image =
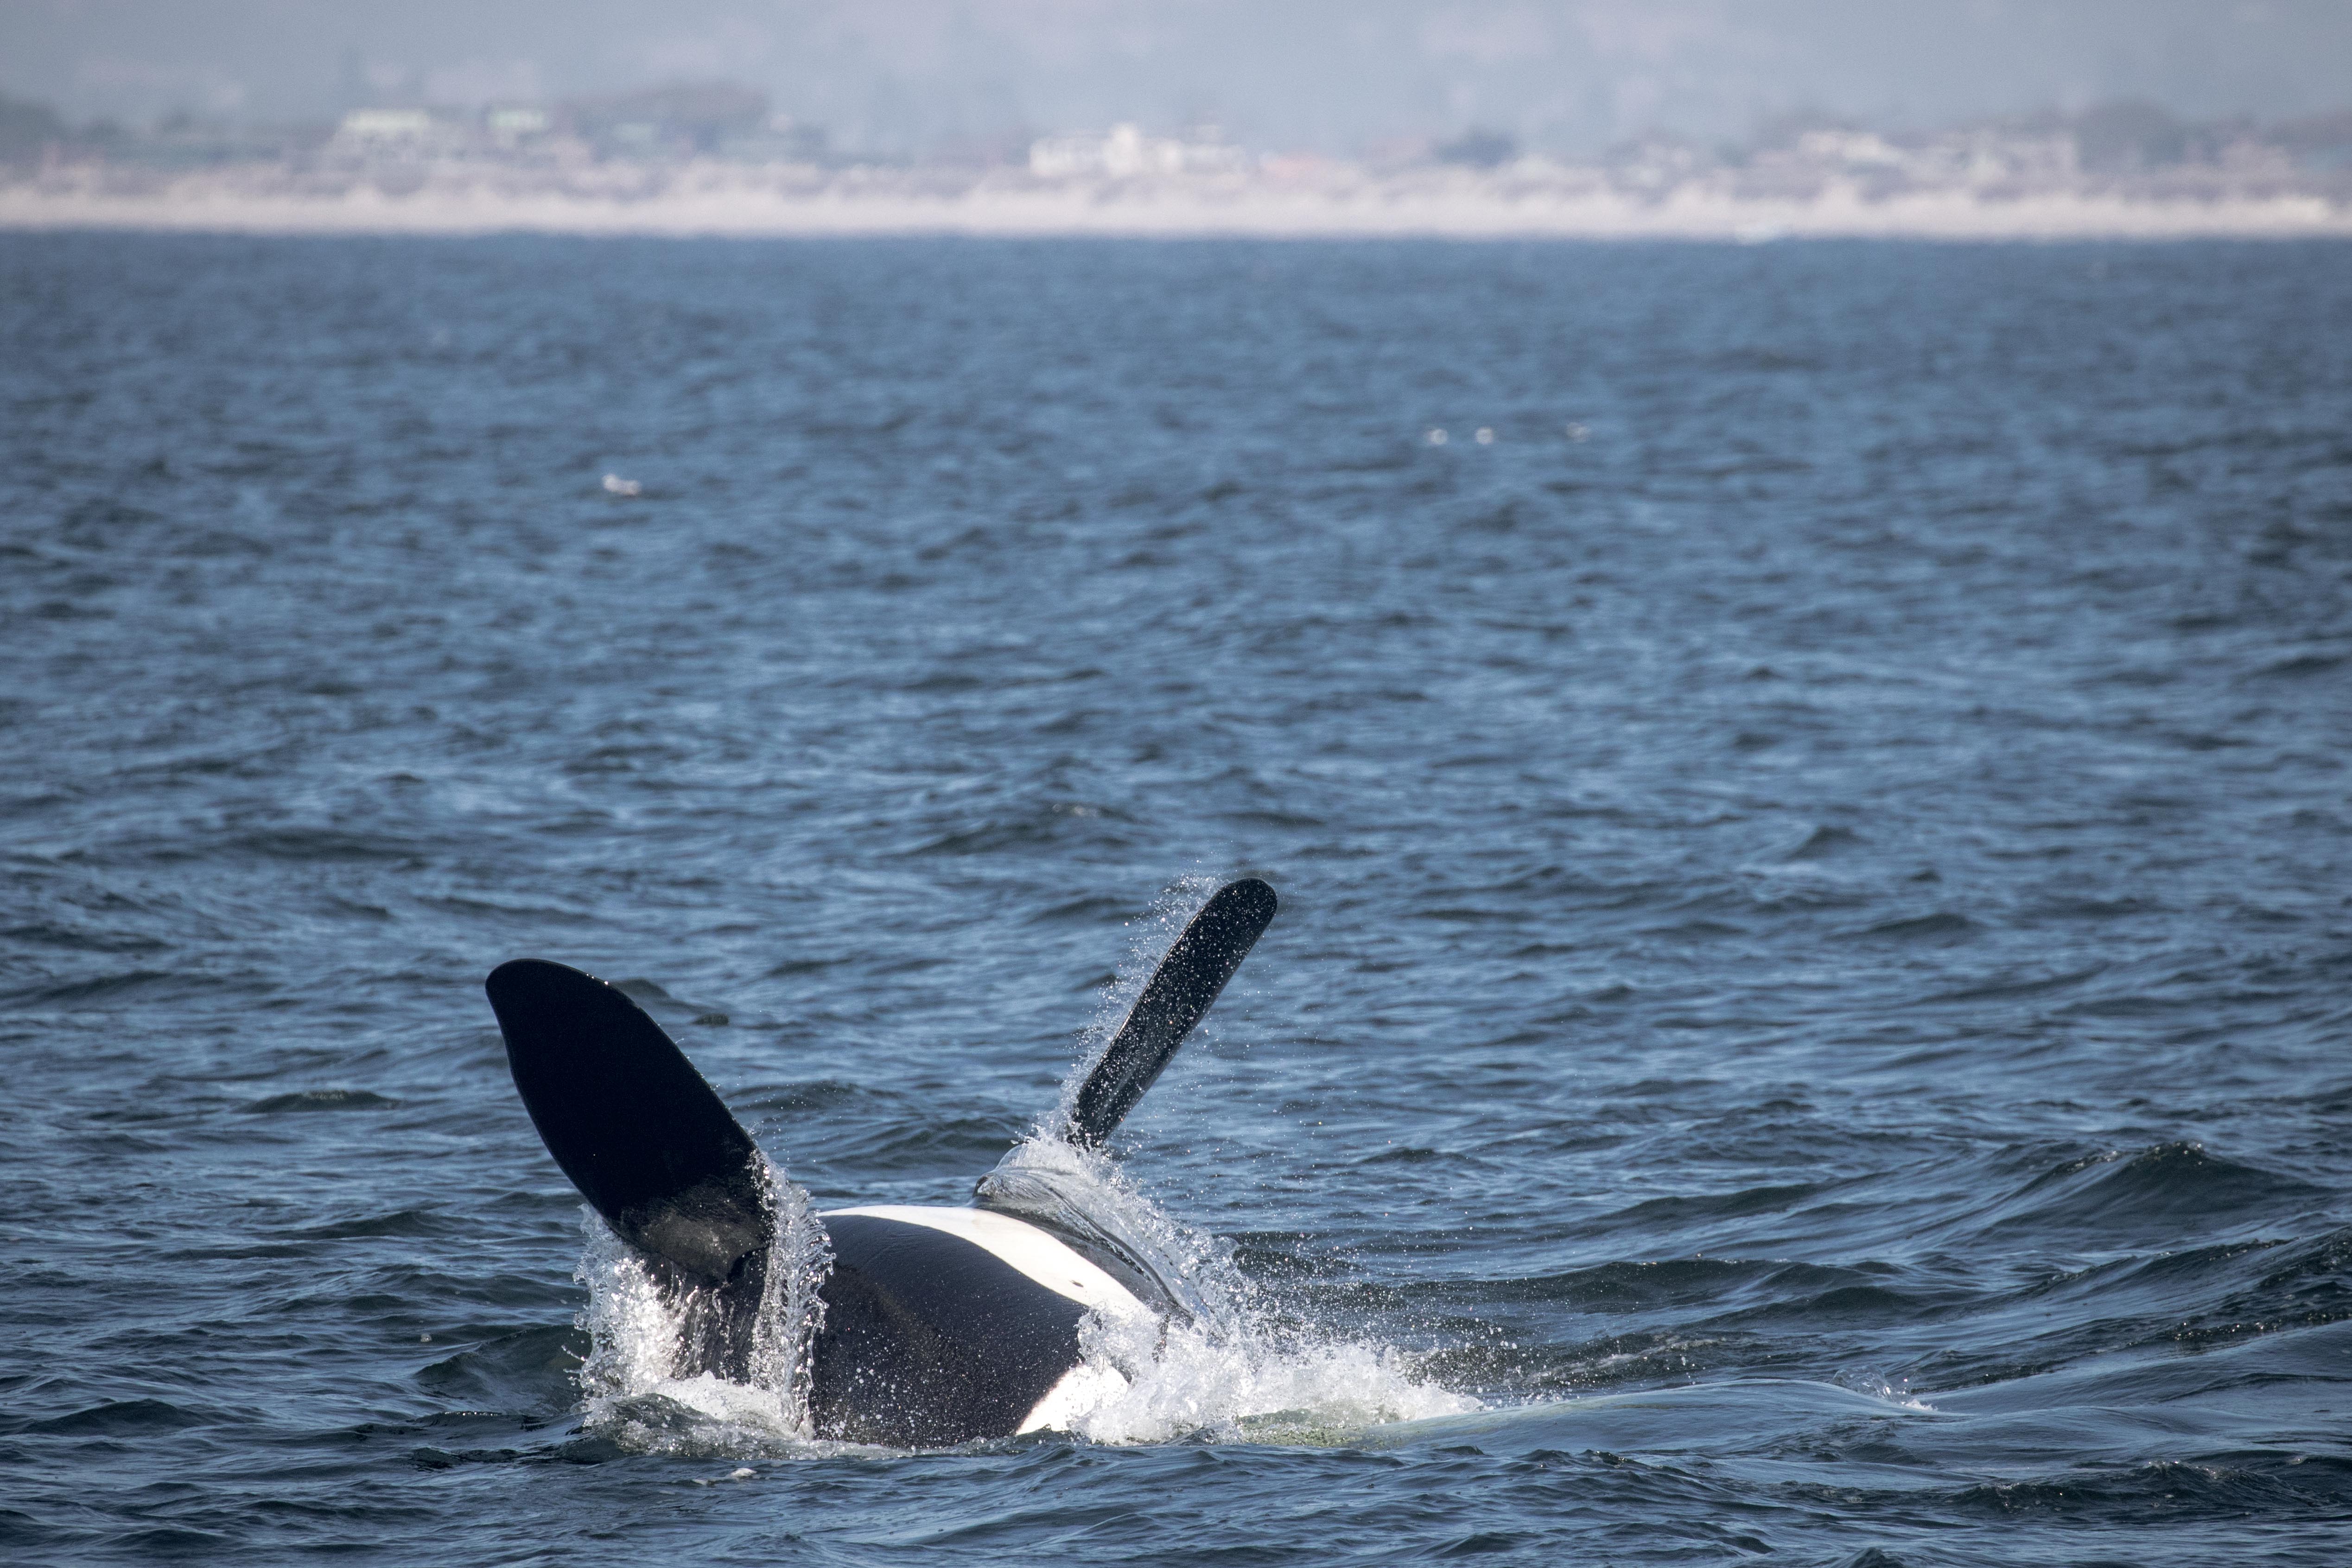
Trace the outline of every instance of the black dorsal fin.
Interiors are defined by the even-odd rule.
[[[675,1043],[630,998],[611,984],[545,959],[520,959],[502,965],[488,977],[485,987],[503,1032],[514,1081],[547,1148],[573,1184],[624,1241],[677,1270],[686,1287],[741,1285],[762,1266],[772,1224],[762,1166],[755,1144]]]
[[[1066,1135],[1072,1144],[1099,1147],[1151,1085],[1205,1013],[1273,918],[1278,902],[1271,886],[1252,877],[1222,887],[1194,916],[1166,954],[1119,1030],[1077,1092]]]

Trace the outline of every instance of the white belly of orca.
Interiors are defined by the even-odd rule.
[[[1151,1312],[1134,1293],[1057,1238],[1020,1218],[980,1208],[876,1205],[824,1211],[818,1218],[827,1223],[841,1216],[866,1216],[927,1227],[974,1243],[1034,1281],[1090,1309],[1116,1316],[1151,1317]]]

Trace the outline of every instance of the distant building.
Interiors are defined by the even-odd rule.
[[[420,141],[433,136],[436,125],[431,114],[420,109],[363,109],[352,110],[344,116],[338,129],[338,138],[355,142]]]
[[[1870,132],[1842,129],[1830,129],[1806,131],[1798,140],[1797,152],[1805,158],[1822,163],[1855,168],[1899,168],[1905,162],[1904,154],[1880,136]]]
[[[1042,138],[1032,143],[1029,153],[1030,172],[1043,178],[1066,178],[1093,175],[1124,179],[1143,175],[1237,172],[1247,167],[1247,155],[1239,148],[1205,136],[1198,140],[1145,137],[1134,123],[1119,123],[1103,136],[1067,136]]]
[[[511,146],[530,138],[545,134],[551,127],[551,117],[543,110],[532,107],[509,107],[492,110],[486,117],[486,126],[493,140],[502,146]]]

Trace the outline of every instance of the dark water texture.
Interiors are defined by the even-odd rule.
[[[1638,247],[1403,245],[286,241],[56,235],[0,238],[0,1553],[28,1563],[173,1556],[458,1563],[1082,1561],[1968,1563],[2341,1563],[2352,1542],[2352,251],[2341,246]],[[1127,1447],[1045,1437],[938,1455],[735,1461],[616,1446],[578,1414],[579,1207],[516,1103],[479,979],[500,958],[536,953],[628,979],[818,1201],[951,1202],[1051,1101],[1106,981],[1172,883],[1201,872],[1270,877],[1285,910],[1205,1030],[1127,1127],[1129,1169],[1167,1210],[1222,1238],[1289,1324],[1395,1346],[1486,1412],[1282,1444],[1225,1431]]]

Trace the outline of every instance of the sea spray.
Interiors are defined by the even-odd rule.
[[[1066,1141],[1076,1111],[1077,1095],[1094,1064],[1102,1055],[1173,944],[1223,884],[1223,878],[1203,873],[1182,876],[1167,890],[1147,914],[1129,925],[1136,930],[1126,957],[1118,964],[1112,982],[1104,988],[1089,1024],[1081,1036],[1082,1049],[1061,1085],[1054,1107],[1038,1122],[1036,1137],[1049,1141]]]
[[[1017,1145],[978,1186],[980,1201],[1082,1242],[1081,1249],[1101,1261],[1106,1254],[1164,1284],[1175,1308],[1159,1320],[1090,1314],[1080,1329],[1080,1350],[1089,1375],[1077,1381],[1063,1414],[1069,1430],[1094,1442],[1125,1445],[1202,1437],[1275,1442],[1335,1442],[1374,1425],[1475,1410],[1479,1403],[1417,1375],[1405,1354],[1391,1346],[1330,1335],[1310,1325],[1284,1324],[1234,1263],[1231,1245],[1182,1226],[1134,1186],[1122,1168],[1101,1154],[1038,1135]]]
[[[1169,1279],[1183,1305],[1163,1320],[1090,1314],[1080,1329],[1085,1375],[1071,1388],[1061,1425],[1086,1440],[1112,1445],[1152,1444],[1187,1437],[1298,1443],[1344,1442],[1373,1425],[1476,1410],[1478,1402],[1423,1377],[1401,1350],[1278,1321],[1233,1260],[1231,1246],[1183,1227],[1150,1200],[1106,1156],[1034,1138],[1012,1150],[996,1171],[1047,1177],[1058,1202]],[[767,1176],[778,1221],[760,1307],[750,1381],[680,1374],[692,1303],[666,1291],[644,1261],[590,1211],[583,1211],[584,1252],[575,1276],[590,1291],[580,1321],[593,1343],[579,1376],[590,1428],[632,1450],[701,1458],[808,1454],[840,1448],[815,1440],[806,1406],[809,1359],[823,1322],[822,1287],[830,1259],[820,1220],[803,1193],[772,1165]]]
[[[1081,1329],[1081,1346],[1089,1364],[1122,1368],[1121,1381],[1097,1380],[1089,1385],[1096,1397],[1072,1416],[1071,1430],[1091,1441],[1117,1445],[1153,1444],[1188,1437],[1297,1444],[1342,1443],[1378,1425],[1477,1411],[1480,1402],[1416,1375],[1405,1354],[1391,1346],[1309,1334],[1277,1336],[1251,1324],[1237,1337],[1228,1338],[1171,1323],[1154,1343],[1148,1330],[1097,1315]]]
[[[576,1322],[591,1335],[592,1348],[579,1373],[581,1389],[592,1406],[601,1400],[648,1391],[672,1376],[684,1328],[684,1308],[667,1297],[643,1258],[614,1235],[591,1206],[581,1207],[583,1252],[572,1276],[590,1294]]]
[[[573,1276],[590,1293],[578,1322],[591,1336],[592,1349],[579,1374],[587,1426],[633,1449],[697,1455],[768,1453],[814,1440],[808,1406],[809,1364],[824,1311],[821,1290],[832,1259],[824,1230],[805,1191],[761,1157],[773,1226],[754,1323],[748,1381],[735,1382],[707,1373],[682,1375],[692,1315],[701,1303],[664,1288],[642,1257],[615,1236],[592,1208],[583,1207],[584,1251]]]
[[[1331,1441],[1376,1424],[1473,1411],[1479,1402],[1415,1375],[1405,1354],[1392,1347],[1328,1335],[1312,1326],[1277,1326],[1277,1315],[1234,1263],[1231,1245],[1176,1221],[1136,1187],[1121,1166],[1098,1151],[1076,1147],[1066,1139],[1079,1088],[1177,937],[1225,881],[1206,873],[1181,878],[1136,925],[1135,940],[1102,998],[1053,1111],[975,1188],[976,1202],[1030,1220],[1066,1238],[1167,1312],[1164,1322],[1150,1324],[1092,1314],[1081,1328],[1080,1349],[1089,1370],[1066,1412],[1070,1430],[1091,1440],[1112,1444],[1155,1443],[1184,1437],[1244,1437],[1259,1441]]]
[[[1052,1233],[1102,1268],[1158,1312],[1214,1332],[1235,1333],[1241,1322],[1242,1281],[1230,1263],[1229,1247],[1175,1223],[1127,1182],[1121,1169],[1105,1154],[1040,1134],[1020,1142],[974,1186],[975,1206],[1018,1218]]]
[[[1201,1437],[1274,1442],[1341,1442],[1374,1425],[1474,1411],[1480,1403],[1421,1375],[1403,1351],[1285,1321],[1235,1265],[1231,1244],[1180,1223],[1142,1193],[1109,1155],[1066,1138],[1078,1088],[1175,940],[1223,883],[1206,874],[1182,878],[1141,921],[1128,956],[1103,997],[1054,1109],[974,1186],[975,1205],[1037,1225],[1097,1262],[1155,1310],[1148,1318],[1090,1313],[1080,1326],[1081,1373],[1057,1396],[1055,1426],[1090,1441],[1126,1446]],[[781,1443],[804,1450],[814,1440],[807,1397],[811,1356],[823,1325],[829,1244],[807,1196],[771,1163],[765,1167],[775,1234],[765,1273],[748,1383],[678,1374],[693,1304],[665,1294],[642,1262],[590,1212],[585,1221],[589,1245],[577,1276],[592,1293],[583,1322],[595,1342],[581,1376],[590,1425],[630,1448],[701,1455],[774,1452]]]
[[[806,1191],[792,1182],[782,1167],[761,1155],[773,1227],[755,1326],[751,1364],[754,1384],[777,1392],[784,1414],[795,1431],[806,1434],[813,1431],[809,1409],[809,1387],[814,1344],[822,1329],[826,1306],[820,1291],[833,1262],[829,1240]]]

